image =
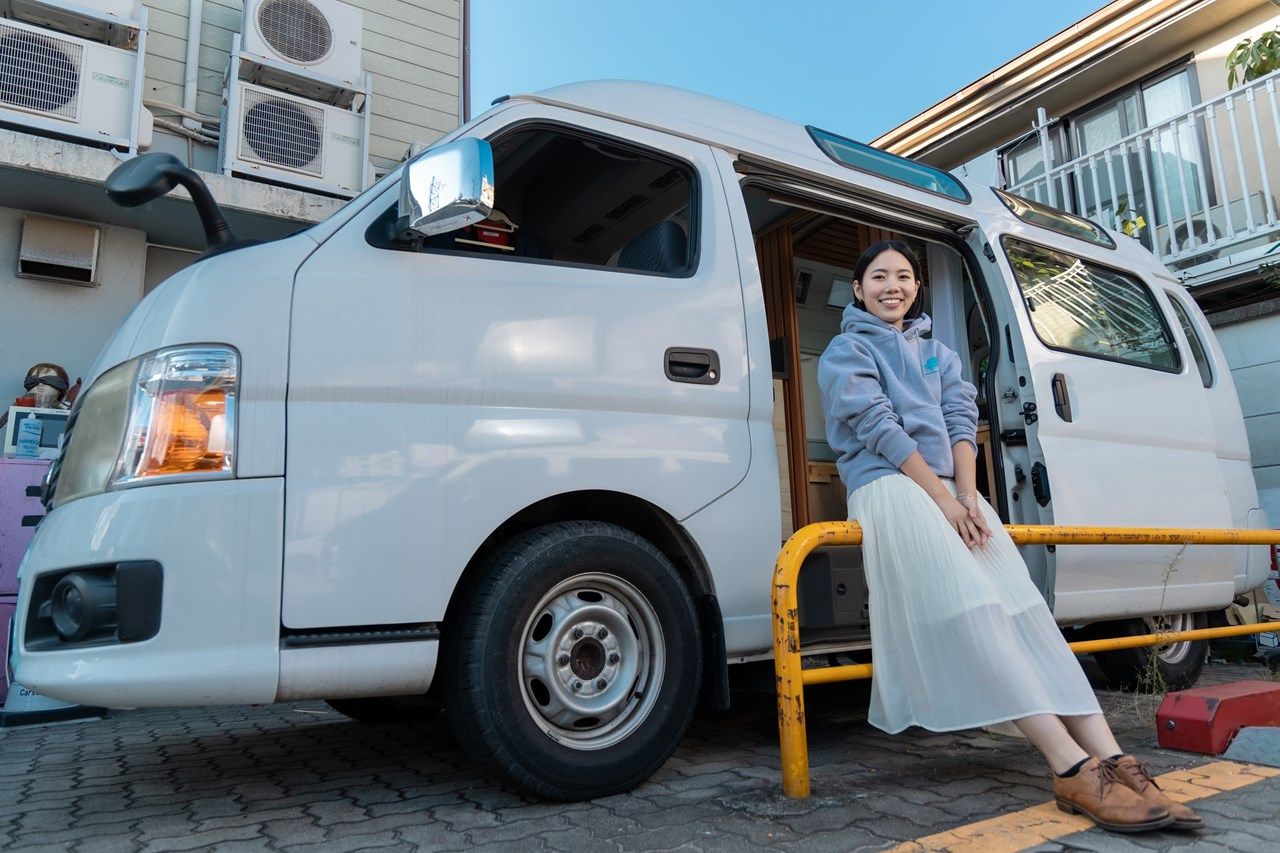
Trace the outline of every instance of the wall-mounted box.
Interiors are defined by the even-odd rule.
[[[41,279],[92,287],[97,285],[97,265],[101,236],[99,227],[91,223],[33,215],[23,217],[17,271],[19,277]]]

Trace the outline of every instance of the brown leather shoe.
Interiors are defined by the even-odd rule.
[[[1186,805],[1172,800],[1160,789],[1145,765],[1134,756],[1126,754],[1114,761],[1120,782],[1139,795],[1147,802],[1164,807],[1174,819],[1169,828],[1181,830],[1200,829],[1204,824],[1202,818]]]
[[[1052,785],[1058,809],[1071,814],[1084,814],[1100,827],[1114,832],[1138,832],[1163,828],[1173,823],[1173,818],[1165,806],[1148,802],[1120,781],[1116,764],[1090,757],[1076,774],[1065,778],[1054,774]]]

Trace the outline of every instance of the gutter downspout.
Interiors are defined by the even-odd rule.
[[[462,102],[460,113],[463,125],[471,119],[470,94],[470,0],[462,0],[461,21],[462,36],[461,55],[462,59],[461,76],[461,98]]]
[[[202,25],[203,0],[188,0],[188,21],[182,105],[187,112],[195,112],[198,87],[199,53]],[[198,132],[203,130],[203,125],[198,121],[183,117],[182,122],[185,127]]]

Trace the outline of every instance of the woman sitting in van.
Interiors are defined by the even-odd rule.
[[[854,302],[844,310],[841,332],[821,357],[818,374],[826,415],[826,433],[847,490],[849,517],[862,525],[864,562],[869,590],[874,673],[868,722],[891,734],[915,725],[938,732],[969,729],[1010,721],[1042,752],[1053,772],[1052,788],[1060,810],[1086,815],[1100,826],[1115,831],[1201,827],[1202,821],[1191,809],[1164,796],[1140,761],[1121,750],[1100,710],[1096,697],[994,509],[976,492],[976,388],[961,377],[961,358],[937,341],[921,337],[932,328],[916,301],[921,285],[920,265],[909,245],[897,240],[876,242],[859,258],[854,273]]]

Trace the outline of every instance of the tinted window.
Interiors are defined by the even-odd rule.
[[[491,255],[629,270],[672,276],[691,274],[696,256],[693,170],[683,163],[611,140],[548,127],[528,127],[508,132],[492,140],[495,172],[495,214],[479,225],[431,238],[427,249],[470,251]]]
[[[968,192],[958,179],[946,172],[810,126],[809,132],[820,149],[829,157],[841,165],[921,189],[939,195],[967,203],[971,200]]]
[[[1115,244],[1111,237],[1098,225],[1088,220],[1042,204],[993,188],[993,190],[1009,210],[1022,221],[1068,236],[1073,237],[1110,248],[1115,248]]]
[[[1169,299],[1177,319],[1182,328],[1190,346],[1193,358],[1199,372],[1202,383],[1206,389],[1213,385],[1213,376],[1206,349],[1198,331],[1192,321],[1188,312],[1180,300],[1171,293]]]
[[[1004,245],[1037,336],[1051,348],[1166,370],[1181,368],[1176,346],[1151,292],[1135,277],[1063,253],[1006,237]]]

